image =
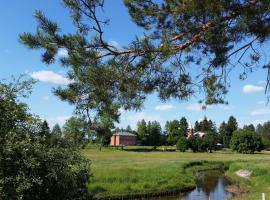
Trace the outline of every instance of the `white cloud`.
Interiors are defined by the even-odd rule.
[[[175,106],[170,104],[165,104],[163,105],[159,105],[155,107],[155,110],[158,111],[165,111],[170,110],[174,108],[175,108]]]
[[[263,124],[269,120],[264,119],[260,119],[258,120],[254,120],[253,123],[256,127],[258,124]]]
[[[266,101],[262,100],[260,101],[259,101],[256,103],[261,105],[263,104],[266,104]]]
[[[264,87],[260,86],[252,85],[248,84],[250,85],[245,85],[243,88],[243,92],[246,93],[253,93],[260,92],[264,91]]]
[[[259,109],[255,110],[250,113],[252,116],[265,115],[269,115],[270,113],[270,109]]]
[[[54,116],[56,117],[43,118],[46,119],[51,126],[52,126],[57,123],[62,126],[63,124],[64,126],[65,122],[72,116]]]
[[[135,130],[137,122],[142,120],[143,118],[146,122],[149,121],[157,121],[162,124],[160,125],[163,126],[163,122],[164,122],[162,118],[160,116],[156,115],[150,115],[143,112],[138,113],[132,114],[127,117],[127,119],[132,128],[134,128]]]
[[[68,55],[68,51],[66,49],[62,48],[58,51],[57,55],[61,57],[67,57]]]
[[[118,42],[113,40],[109,40],[108,44],[112,46],[117,48],[118,46],[119,48],[119,43]]]
[[[194,103],[189,105],[185,108],[188,110],[199,112],[203,110],[203,105],[198,103]]]
[[[38,80],[42,82],[47,82],[51,83],[60,84],[66,85],[72,82],[72,81],[64,77],[63,76],[52,71],[49,71],[44,70],[40,71],[32,72],[30,75],[31,77]]]

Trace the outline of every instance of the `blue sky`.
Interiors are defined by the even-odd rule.
[[[63,124],[72,114],[73,110],[72,106],[60,100],[52,94],[52,88],[66,83],[65,75],[65,71],[58,62],[48,66],[40,61],[40,52],[29,50],[19,43],[18,38],[18,34],[24,32],[34,32],[36,27],[36,23],[33,17],[34,11],[37,9],[43,10],[46,15],[60,24],[63,32],[71,32],[74,30],[68,16],[68,11],[63,8],[60,1],[56,0],[24,0],[3,0],[0,9],[1,16],[0,21],[1,30],[0,33],[0,79],[9,79],[11,75],[19,76],[21,74],[26,73],[40,81],[35,85],[32,95],[26,101],[29,105],[31,112],[49,121],[50,125],[57,123]],[[230,115],[234,115],[237,119],[240,126],[244,124],[252,123],[256,124],[268,120],[270,116],[270,108],[265,102],[267,97],[264,93],[265,82],[267,73],[262,70],[257,70],[243,82],[238,79],[239,71],[232,71],[230,92],[226,99],[230,102],[228,106],[221,105],[211,106],[206,110],[201,110],[197,103],[198,99],[195,96],[186,102],[181,102],[173,100],[163,103],[159,100],[155,94],[149,96],[142,110],[138,112],[128,112],[122,111],[121,123],[116,126],[125,127],[129,124],[134,128],[137,122],[143,118],[146,120],[158,120],[163,126],[167,120],[179,119],[184,115],[193,125],[196,120],[200,120],[205,116],[215,121],[218,126],[223,120],[227,120]],[[126,9],[121,0],[106,0],[105,14],[110,18],[110,26],[105,29],[105,37],[113,44],[119,46],[124,46],[136,36],[134,35],[142,36],[143,30],[137,27],[131,20]],[[270,53],[266,51],[266,55],[270,58]],[[64,55],[64,50],[58,53]]]

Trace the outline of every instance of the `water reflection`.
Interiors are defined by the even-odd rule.
[[[228,180],[224,177],[222,173],[218,171],[207,171],[209,172],[204,172],[200,173],[197,175],[196,188],[190,192],[185,194],[183,194],[176,196],[158,198],[155,200],[223,200],[228,199],[232,197],[232,195],[229,191],[228,193],[225,188],[230,184]]]

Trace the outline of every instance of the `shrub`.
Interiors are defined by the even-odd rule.
[[[256,151],[260,151],[263,149],[263,145],[261,137],[254,132],[250,130],[243,129],[239,129],[235,131],[234,130],[233,135],[231,141],[231,146],[232,150],[236,151],[240,153],[253,153]]]
[[[189,147],[193,152],[197,152],[201,150],[201,138],[197,136],[192,136],[188,138]]]
[[[177,150],[182,151],[180,152],[185,152],[188,148],[188,139],[187,141],[186,137],[183,136],[179,138],[176,145]]]

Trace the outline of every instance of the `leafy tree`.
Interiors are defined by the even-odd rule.
[[[217,134],[212,132],[211,132],[207,133],[207,134],[203,136],[202,141],[202,149],[205,150],[209,151],[210,153],[214,150],[216,150],[217,146],[216,147],[217,143]]]
[[[188,123],[186,118],[184,117],[182,117],[179,122],[180,132],[181,135],[183,136],[187,136]]]
[[[205,133],[210,132],[216,132],[216,128],[214,123],[210,120],[208,120],[205,116],[204,118],[200,123],[199,121],[199,126],[197,127],[198,131],[207,132]]]
[[[199,138],[201,137],[194,135],[196,136],[192,136],[188,138],[188,141],[189,145],[188,145],[190,149],[194,152],[198,152],[202,150],[201,148],[202,146],[201,147],[202,143],[202,138]]]
[[[196,132],[200,131],[200,125],[198,121],[196,121],[194,127],[194,132]]]
[[[175,120],[171,121],[167,121],[165,125],[165,129],[167,134],[167,142],[172,145],[176,144],[177,141],[179,137],[181,132],[180,131],[180,125],[178,120]]]
[[[35,15],[38,24],[36,33],[24,33],[20,35],[20,41],[30,49],[43,49],[42,61],[49,64],[55,61],[59,50],[64,49],[68,52],[68,56],[60,58],[62,65],[68,67],[68,78],[72,80],[65,88],[56,88],[55,93],[63,100],[75,105],[77,112],[88,119],[88,124],[92,126],[93,118],[102,116],[105,110],[112,120],[117,120],[119,116],[118,110],[121,106],[127,109],[140,109],[148,94],[156,92],[163,101],[173,98],[180,100],[185,100],[199,91],[204,91],[204,97],[200,101],[206,105],[220,103],[226,103],[226,95],[229,89],[227,78],[232,69],[239,66],[242,70],[239,75],[240,79],[244,79],[262,59],[263,52],[254,50],[253,45],[264,45],[268,40],[270,35],[269,14],[269,1],[254,0],[246,1],[224,0],[218,2],[207,0],[200,1],[196,0],[182,1],[124,0],[125,4],[133,21],[140,27],[144,28],[146,32],[143,36],[137,37],[124,47],[116,47],[104,38],[104,30],[109,21],[98,14],[104,8],[104,0],[63,0],[63,4],[70,12],[71,19],[75,27],[74,33],[64,33],[58,24],[48,19],[41,11],[37,11]],[[190,73],[192,65],[198,65],[196,73]],[[270,64],[262,65],[264,69],[270,69]]]
[[[149,122],[147,127],[148,137],[147,142],[148,140],[148,145],[153,146],[155,147],[160,145],[161,133],[161,128],[160,124],[156,121],[152,121],[154,122]]]
[[[220,137],[222,137],[222,143],[224,147],[228,148],[230,145],[231,138],[234,131],[237,130],[238,126],[236,118],[232,116],[230,116],[227,123],[224,122],[221,124],[219,129]]]
[[[251,132],[255,132],[255,126],[252,124],[248,124],[250,125],[245,125],[244,124],[243,129],[253,131]]]
[[[49,137],[50,131],[49,125],[48,124],[46,120],[44,120],[42,125],[40,135],[42,136]]]
[[[70,117],[66,122],[63,127],[63,132],[64,138],[70,142],[72,144],[76,146],[83,144],[86,138],[86,135],[88,135],[88,130],[84,120],[80,118],[76,117]]]
[[[144,119],[143,120],[137,123],[137,131],[138,137],[141,142],[142,145],[147,145],[148,132],[147,131],[147,125]]]
[[[131,132],[132,132],[132,130],[129,124],[126,129],[126,131]]]
[[[236,129],[237,131],[238,125],[236,118],[234,116],[230,116],[227,123],[228,125],[228,131],[231,133],[235,131]]]
[[[232,150],[242,153],[253,153],[256,151],[261,151],[263,148],[263,144],[261,139],[259,135],[258,136],[255,132],[245,129],[239,129],[235,131],[234,130],[233,135],[231,141],[231,146]]]
[[[61,136],[62,135],[62,131],[60,126],[57,122],[57,125],[56,123],[52,129],[51,134]]]
[[[185,152],[188,148],[188,141],[186,137],[182,136],[180,136],[177,142],[176,146],[177,150],[182,151],[180,152]]]
[[[79,152],[74,149],[68,148],[50,147],[44,137],[39,134],[45,127],[41,120],[32,116],[28,111],[27,105],[19,101],[21,95],[26,97],[31,87],[32,81],[24,81],[20,80],[13,83],[4,83],[0,82],[0,110],[1,114],[0,119],[0,199],[6,200],[11,199],[57,199],[61,200],[68,199],[89,199],[88,186],[90,175],[90,165],[89,161],[82,157]]]
[[[258,134],[262,137],[262,140],[265,148],[269,150],[270,148],[270,121],[268,121],[263,124],[264,125],[259,124],[257,125],[256,132]]]

